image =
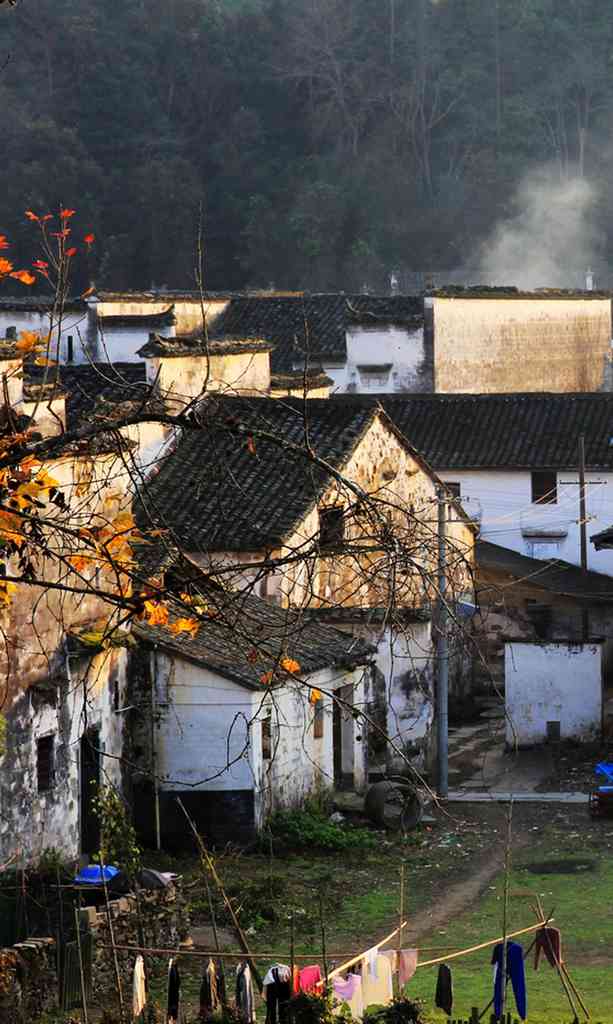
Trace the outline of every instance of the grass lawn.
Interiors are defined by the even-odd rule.
[[[353,954],[366,949],[396,926],[398,911],[400,861],[405,861],[411,942],[420,946],[461,948],[491,939],[501,934],[503,877],[491,870],[482,892],[476,891],[458,907],[457,895],[477,872],[503,864],[505,810],[493,804],[462,808],[462,820],[441,818],[432,826],[415,832],[406,842],[380,834],[373,849],[326,855],[312,848],[292,855],[242,854],[230,851],[217,858],[217,866],[238,911],[254,952],[267,951],[289,962],[290,910],[294,910],[296,953],[313,952],[312,962],[321,962],[320,896],[322,901],[330,968],[340,961],[333,954]],[[514,814],[514,849],[509,920],[509,931],[533,924],[529,893],[539,894],[546,912],[553,911],[556,926],[561,928],[563,955],[596,1023],[613,1024],[613,821],[591,822],[584,808],[558,808],[517,805]],[[574,1019],[556,973],[544,960],[535,973],[532,953],[526,965],[529,1021],[541,1024],[564,1024]],[[484,1009],[492,994],[491,948],[451,962],[454,978],[454,1015],[468,1017],[472,1005]],[[433,1008],[437,967],[419,969],[408,987],[408,995],[423,998],[429,1019],[438,1023],[447,1018]],[[196,1003],[202,964],[182,958],[185,1003]],[[194,924],[209,924],[206,898],[198,882],[190,891]],[[179,864],[188,884],[198,879],[198,865],[193,858]],[[227,929],[229,921],[217,899],[218,924]],[[422,950],[421,960],[443,954]],[[273,960],[258,961],[264,972]],[[533,937],[519,938],[526,949]],[[579,861],[588,862],[583,870],[574,869]],[[507,1009],[515,1010],[511,993]],[[439,916],[432,926],[431,912]]]

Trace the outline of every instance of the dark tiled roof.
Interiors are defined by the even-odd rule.
[[[125,327],[128,328],[156,329],[167,326],[172,326],[176,324],[176,317],[174,313],[174,305],[170,305],[168,309],[159,313],[134,315],[108,315],[98,314],[98,324],[102,331],[109,328]]]
[[[12,295],[0,295],[0,311],[23,311],[46,312],[53,308],[55,301],[54,297],[47,295],[42,296],[29,293],[28,295],[10,296]],[[82,311],[85,313],[87,308],[84,300],[76,298],[66,300],[63,307],[66,312]]]
[[[351,668],[368,662],[376,650],[372,645],[333,627],[310,622],[299,609],[284,609],[255,597],[235,593],[214,602],[216,613],[213,617],[202,617],[198,633],[192,638],[187,632],[176,635],[167,627],[153,627],[137,621],[132,629],[140,640],[174,652],[180,657],[205,666],[251,689],[265,692],[260,680],[261,676],[278,665],[281,658],[287,656],[300,664],[299,676],[306,676],[325,668],[344,667]],[[257,650],[257,661],[249,660],[249,654]],[[278,677],[280,682],[289,677],[282,672]],[[177,616],[171,614],[171,623]]]
[[[185,430],[174,451],[167,456],[147,487],[147,503],[155,512],[156,526],[169,526],[187,551],[258,550],[280,544],[316,503],[331,478],[289,447],[293,444],[301,451],[304,447],[303,399],[235,398],[208,397],[197,412],[203,429]],[[309,399],[308,404],[309,441],[316,453],[336,469],[344,464],[378,412],[378,406],[331,402],[327,399]],[[255,439],[253,453],[247,439],[252,431]],[[145,530],[148,520],[143,511],[140,523]],[[265,431],[278,443],[258,435]]]
[[[271,390],[301,390],[305,382],[305,375],[304,370],[298,370],[281,373],[275,373],[271,374]],[[311,390],[333,385],[334,381],[321,370],[309,370],[306,375],[306,381],[307,389]]]
[[[152,335],[146,343],[136,353],[143,358],[160,357],[168,358],[185,356],[226,355],[247,353],[268,352],[274,347],[270,342],[257,337],[239,336],[226,336],[222,339],[212,339],[205,345],[202,340],[201,331],[190,334],[167,338],[156,335]]]
[[[523,291],[514,286],[498,286],[476,285],[467,286],[459,285],[444,285],[428,293],[437,298],[455,298],[532,299],[536,300],[553,299],[567,299],[595,300],[610,299],[613,295],[611,291],[598,291],[590,290],[545,288],[532,291]]]
[[[590,540],[595,546],[596,550],[600,550],[604,548],[609,548],[613,547],[613,525],[591,536]]]
[[[275,371],[290,371],[295,363],[303,363],[307,351],[312,365],[317,366],[322,359],[344,361],[346,357],[346,330],[353,323],[399,323],[412,322],[422,311],[422,298],[406,296],[383,297],[336,294],[242,296],[231,299],[228,306],[212,325],[213,336],[241,333],[255,334],[268,339],[276,345],[271,365]]]
[[[559,559],[545,560],[534,559],[507,548],[481,540],[476,543],[475,552],[477,569],[492,570],[504,573],[531,586],[545,590],[555,594],[580,599],[584,597],[603,603],[613,603],[613,577],[591,571],[585,573],[577,566]]]
[[[140,399],[144,391],[146,366],[142,363],[63,364],[58,367],[45,370],[26,363],[24,386],[29,388],[41,384],[44,378],[48,384],[56,380],[66,395],[66,406],[67,424],[70,430],[95,415],[105,415],[112,411],[112,407],[121,403]]]
[[[381,396],[381,403],[398,428],[435,470],[502,468],[506,469],[577,469],[578,439],[581,433],[585,434],[586,466],[591,469],[613,470],[613,393],[527,393],[523,394],[452,395],[432,394],[427,395]],[[360,398],[332,398],[336,402],[361,402]]]

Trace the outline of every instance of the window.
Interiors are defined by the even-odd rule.
[[[338,505],[321,508],[319,511],[319,543],[321,548],[326,548],[335,547],[343,543],[345,533],[344,510],[342,506]]]
[[[454,498],[459,499],[461,498],[461,483],[459,482],[444,481],[446,487],[448,491]]]
[[[324,735],[324,713],[323,700],[320,696],[313,704],[313,733],[314,739],[322,739]]]
[[[37,740],[37,784],[38,792],[45,792],[51,789],[54,783],[54,735],[48,735]]]
[[[262,720],[261,727],[262,755],[263,760],[270,760],[272,756],[272,736],[271,715],[269,714]]]
[[[553,504],[557,503],[557,473],[550,471],[536,471],[531,473],[531,481],[532,503],[547,504]]]

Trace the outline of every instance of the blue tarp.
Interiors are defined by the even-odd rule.
[[[83,884],[102,885],[104,881],[109,882],[119,873],[119,869],[113,866],[105,865],[102,867],[99,865],[91,865],[84,868],[76,875],[74,880],[75,884]]]

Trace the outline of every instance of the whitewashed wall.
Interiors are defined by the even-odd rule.
[[[460,482],[461,500],[467,513],[481,524],[481,538],[536,558],[559,558],[576,565],[580,564],[579,497],[578,475],[576,471],[558,471],[558,500],[556,504],[533,504],[531,500],[531,473],[526,471],[474,470],[459,471],[442,469],[438,474],[446,481]],[[587,472],[586,503],[588,519],[588,568],[598,572],[613,575],[613,551],[596,551],[589,541],[590,536],[613,524],[613,473],[595,473]]]
[[[66,682],[61,684],[56,707],[47,702],[35,708],[32,697],[26,691],[20,699],[19,730],[14,732],[10,742],[15,744],[10,760],[14,777],[11,781],[13,792],[10,803],[0,818],[0,854],[4,859],[21,847],[27,862],[36,861],[45,848],[53,847],[67,858],[78,858],[81,852],[80,845],[81,806],[80,799],[80,739],[85,729],[100,729],[101,779],[121,787],[121,758],[123,750],[124,715],[115,710],[115,701],[121,709],[125,704],[126,680],[126,650],[116,649],[99,654],[91,660],[71,657],[65,662]],[[54,784],[48,791],[39,793],[37,789],[37,740],[50,734],[54,734],[56,772]]]
[[[560,738],[587,741],[597,739],[600,734],[602,718],[602,645],[598,643],[580,644],[558,643],[538,644],[527,642],[507,642],[505,646],[505,695],[507,715],[506,740],[508,745],[531,746],[544,742],[547,737],[547,722],[560,722]]]
[[[393,325],[382,325],[375,328],[357,326],[350,328],[346,333],[347,358],[343,361],[322,361],[324,372],[334,381],[330,393],[400,393],[432,390],[428,372],[424,365],[424,328],[410,329]],[[386,371],[378,372],[375,367],[390,366]],[[300,370],[303,366],[296,360],[293,367]]]
[[[88,323],[87,314],[85,310],[73,312],[65,312],[62,322],[59,357],[61,362],[65,362],[67,358],[67,336],[73,336],[74,362],[81,362],[84,358],[83,347],[87,341]],[[49,332],[50,321],[48,313],[34,310],[28,311],[16,309],[17,310],[0,310],[0,338],[4,338],[8,327],[16,327],[18,335],[24,331],[34,331],[45,337]],[[58,331],[54,330],[52,339],[51,354],[55,359],[57,354]]]
[[[319,787],[325,789],[333,785],[332,699],[324,696],[324,734],[322,739],[314,739],[312,724],[313,712],[306,688],[296,685],[278,688],[271,697],[265,690],[254,692],[201,666],[158,652],[156,697],[158,702],[157,763],[164,791],[254,791],[257,827],[271,810],[294,806]],[[343,684],[351,687],[355,706],[363,705],[362,671],[346,672],[326,669],[309,678],[311,685],[334,691]],[[354,782],[361,789],[365,779],[363,729],[352,720]],[[269,762],[262,759],[261,722],[270,712],[274,758]]]
[[[421,746],[420,742],[428,739],[432,725],[434,712],[433,696],[433,653],[431,631],[431,623],[413,623],[400,633],[387,628],[376,637],[378,643],[376,666],[381,674],[381,681],[385,688],[387,711],[387,731],[390,738],[400,746]],[[371,634],[371,642],[375,639]]]

